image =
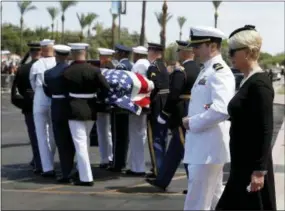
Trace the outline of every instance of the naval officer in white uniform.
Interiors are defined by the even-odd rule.
[[[56,146],[54,141],[50,111],[51,99],[47,97],[43,90],[44,78],[44,72],[52,68],[56,65],[56,61],[54,55],[54,51],[53,47],[54,43],[54,40],[44,39],[40,43],[42,50],[42,57],[36,62],[32,65],[30,73],[30,80],[31,86],[34,91],[33,111],[35,126],[42,166],[43,171],[42,176],[47,177],[55,177],[54,166],[54,157]]]
[[[142,112],[141,115],[129,114],[129,148],[128,165],[128,169],[126,172],[126,174],[137,176],[141,176],[145,175],[145,167],[144,146],[146,141],[147,135],[147,124],[146,120],[147,116],[146,113]],[[135,64],[133,66],[131,72],[138,73],[146,77],[146,73],[151,63],[147,60],[148,49],[142,46],[138,46],[133,48],[134,60]]]
[[[189,177],[188,180],[188,192],[185,201],[184,210],[207,210],[214,209],[223,191],[222,181],[223,177],[223,168],[224,164],[230,161],[229,152],[229,132],[230,124],[227,109],[228,104],[235,92],[235,80],[232,72],[221,56],[220,52],[222,39],[225,38],[224,33],[217,29],[210,27],[191,27],[191,45],[194,51],[195,57],[197,57],[201,64],[201,69],[197,78],[191,91],[191,98],[188,109],[188,116],[183,119],[183,126],[187,129],[185,146],[184,163],[188,164]]]

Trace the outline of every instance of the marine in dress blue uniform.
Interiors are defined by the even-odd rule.
[[[128,120],[129,116],[128,112],[120,108],[114,108],[112,112],[111,118],[112,130],[112,137],[114,145],[113,146],[113,154],[114,152],[113,162],[112,166],[107,169],[114,172],[121,172],[121,171],[126,165],[127,156],[129,140],[128,131]],[[133,66],[129,59],[129,57],[132,51],[132,49],[122,45],[117,44],[115,47],[116,54],[115,54],[118,60],[119,60],[119,64],[116,67],[116,69],[121,70],[131,71]]]
[[[58,150],[62,176],[57,179],[59,183],[70,183],[70,175],[73,168],[74,160],[75,150],[71,134],[68,123],[68,101],[64,95],[63,74],[65,70],[68,66],[67,61],[68,56],[70,52],[70,47],[65,45],[55,45],[54,48],[56,54],[56,58],[57,64],[53,69],[47,70],[44,74],[45,83],[43,87],[44,87],[45,94],[51,98],[51,116],[54,136],[55,140]]]
[[[151,63],[147,71],[147,78],[153,81],[156,88],[152,91],[151,96],[150,114],[148,116],[147,130],[149,148],[150,152],[153,169],[152,173],[148,174],[147,173],[147,177],[156,177],[159,169],[163,161],[166,149],[166,146],[168,127],[166,124],[160,124],[157,119],[166,102],[167,96],[169,92],[169,74],[162,58],[163,46],[159,44],[153,43],[148,43],[148,56]]]
[[[177,50],[182,66],[177,66],[174,70],[170,75],[170,92],[167,98],[166,103],[158,118],[158,122],[162,124],[168,123],[168,125],[172,132],[172,137],[169,144],[167,151],[162,164],[158,172],[158,177],[154,180],[146,179],[150,184],[162,189],[166,189],[170,183],[175,173],[183,158],[184,154],[185,130],[182,123],[182,118],[187,115],[188,110],[188,106],[192,87],[199,73],[200,69],[194,59],[193,49],[188,46],[189,42],[180,41],[176,41],[178,45],[178,49]],[[188,175],[188,170],[186,165],[186,174]]]
[[[34,121],[33,114],[33,104],[34,92],[31,87],[29,79],[30,70],[32,65],[40,58],[41,54],[41,48],[39,42],[32,42],[28,44],[30,51],[30,55],[32,59],[30,62],[19,67],[12,85],[11,94],[11,102],[17,107],[21,109],[24,115],[28,133],[32,149],[33,157],[32,161],[32,165],[34,169],[34,173],[38,174],[42,172],[42,168],[39,151],[38,147],[38,143],[36,134]]]

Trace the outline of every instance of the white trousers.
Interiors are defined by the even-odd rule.
[[[89,121],[83,121],[69,120],[69,126],[71,133],[76,152],[77,163],[77,167],[79,172],[80,181],[85,182],[89,182],[93,181],[93,177],[91,167],[89,156],[88,147],[88,139],[90,130],[90,126]]]
[[[215,209],[219,199],[221,197],[223,190],[223,164],[201,164],[193,165],[189,164],[188,167],[189,174],[188,183],[188,193],[187,193],[184,205],[184,210],[208,210]]]
[[[54,170],[54,157],[56,149],[53,132],[51,117],[50,111],[50,107],[48,106],[42,106],[41,112],[38,111],[33,113],[35,125],[36,133],[40,155],[43,171],[44,172],[50,171]]]
[[[143,114],[139,116],[130,114],[129,117],[129,145],[128,164],[128,168],[134,172],[145,172],[145,165],[144,146],[146,141],[147,135],[147,125],[146,121],[147,115]]]
[[[100,161],[101,164],[108,164],[110,160],[111,162],[113,159],[113,146],[112,139],[111,126],[110,119],[111,121],[110,114],[106,113],[97,113],[97,120],[96,125],[97,130],[98,140],[100,155],[101,160]]]

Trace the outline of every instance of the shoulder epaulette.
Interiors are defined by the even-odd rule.
[[[217,71],[224,68],[222,65],[223,64],[217,63],[216,62],[213,66],[213,68]]]

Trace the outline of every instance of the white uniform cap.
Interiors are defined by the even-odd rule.
[[[148,53],[148,52],[147,48],[146,48],[142,46],[137,46],[139,47],[134,47],[133,50],[134,53],[147,55]]]
[[[54,40],[47,39],[43,39],[45,40],[40,41],[40,44],[41,46],[54,45]]]
[[[4,51],[1,51],[1,55],[11,54],[10,53],[10,51],[6,50],[2,50]]]
[[[71,48],[71,50],[86,50],[89,45],[90,44],[84,43],[68,43],[68,44]]]
[[[105,48],[97,48],[98,51],[100,55],[112,55],[116,52],[114,50]]]
[[[224,33],[220,30],[216,28],[210,27],[205,27],[201,26],[199,27],[191,27],[190,30],[190,42],[193,43],[199,43],[206,42],[211,40],[211,38],[216,38],[225,39],[226,37]]]
[[[71,49],[72,48],[66,45],[54,45],[53,47],[56,52],[63,53],[69,53]]]

